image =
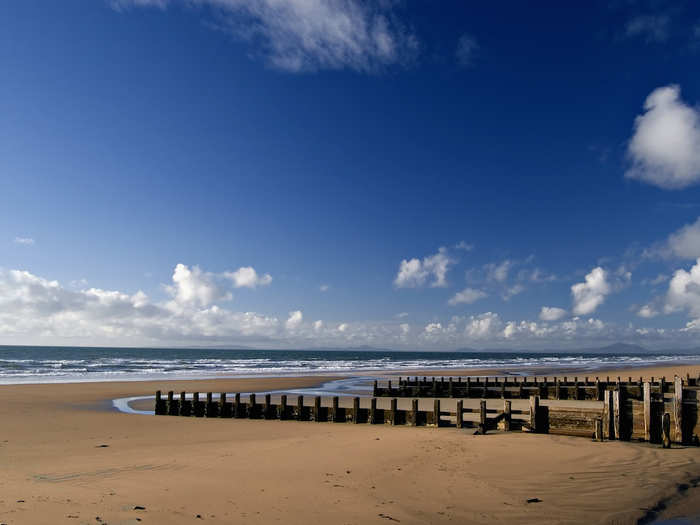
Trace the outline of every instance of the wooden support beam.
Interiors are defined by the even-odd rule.
[[[449,377],[448,391],[448,395],[450,398],[454,397],[453,381],[453,377]]]
[[[471,379],[468,375],[467,380],[466,393],[466,397],[469,398],[471,397]]]
[[[297,420],[299,421],[303,421],[304,419],[304,396],[302,395],[298,395],[297,398]]]
[[[457,401],[456,406],[456,428],[460,429],[464,427],[463,412],[463,399],[462,401],[461,399]]]
[[[369,421],[370,424],[376,424],[377,422],[377,398],[373,397],[370,404]]]
[[[321,403],[321,396],[315,396],[314,401],[314,412],[313,417],[314,421],[318,422],[322,422],[321,411],[322,410]]]
[[[643,385],[643,397],[644,431],[644,441],[650,442],[651,440],[651,386],[649,382],[645,382]]]
[[[504,404],[503,430],[507,432],[510,431],[511,425],[511,401],[505,399]]]
[[[179,411],[179,415],[182,416],[188,416],[191,414],[191,410],[187,409],[190,408],[186,403],[186,394],[185,390],[180,392]]]
[[[288,415],[287,400],[287,394],[281,395],[279,410],[279,419],[282,420],[286,420]]]
[[[439,428],[441,425],[441,410],[440,408],[441,404],[439,399],[435,399],[434,402],[433,416],[435,421],[435,426]]]
[[[595,422],[594,439],[597,441],[603,441],[603,422],[601,418],[596,418]]]
[[[378,382],[377,380],[374,380],[373,385],[373,396],[377,396]]]
[[[596,398],[598,401],[603,400],[603,393],[600,382],[598,377],[597,376],[595,380],[596,394]]]
[[[560,386],[559,379],[557,378],[555,378],[555,399],[558,400],[561,398],[560,395]]]
[[[670,414],[666,412],[662,417],[662,448],[671,448],[671,425],[670,421],[671,419]]]
[[[537,416],[539,408],[539,396],[532,395],[529,399],[530,403],[530,428],[532,432],[537,432]]]
[[[240,398],[240,393],[235,393],[234,397],[233,412],[233,416],[234,418],[238,418],[242,417],[242,412]],[[286,401],[286,396],[283,396],[285,399]],[[284,417],[280,417],[281,420]]]
[[[390,419],[391,425],[396,425],[398,421],[397,420],[397,400],[396,398],[392,398],[390,404]]]
[[[249,393],[248,410],[248,417],[251,419],[257,418],[258,415],[258,411],[256,403],[256,395],[255,393],[251,393],[250,395]]]
[[[622,439],[621,428],[621,394],[620,390],[614,390],[612,394],[613,396],[613,405],[614,413],[613,417],[614,421],[614,427],[615,435],[618,439]]]
[[[410,425],[413,426],[417,426],[418,424],[418,411],[419,413],[418,404],[419,403],[418,399],[413,399],[412,402],[412,412]]]
[[[675,439],[679,444],[684,442],[682,429],[683,429],[682,419],[683,393],[683,382],[681,377],[675,375],[674,380],[674,386],[673,403],[674,421]]]
[[[264,398],[264,413],[263,415],[264,419],[274,419],[272,412],[271,403],[271,394],[267,393]]]
[[[354,397],[353,400],[353,415],[352,422],[357,425],[360,421],[360,398],[358,397]]]
[[[485,435],[487,431],[487,415],[486,400],[482,399],[480,402],[480,409],[479,432],[480,434]]]

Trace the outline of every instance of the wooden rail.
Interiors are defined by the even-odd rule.
[[[481,399],[478,408],[464,407],[464,399],[456,399],[454,411],[444,410],[440,399],[433,399],[432,410],[419,410],[419,398],[411,398],[411,409],[399,409],[397,397],[389,399],[388,407],[378,407],[378,397],[362,400],[358,397],[352,398],[352,407],[340,406],[339,397],[327,399],[316,396],[310,406],[302,395],[297,396],[294,404],[289,404],[286,394],[281,396],[279,403],[273,403],[270,394],[265,395],[261,403],[253,392],[245,402],[237,392],[229,402],[226,393],[221,393],[215,401],[210,391],[203,401],[197,391],[189,397],[182,391],[177,398],[171,390],[164,399],[160,391],[156,392],[155,415],[219,418],[287,420],[344,423],[473,428],[480,434],[496,429],[506,431],[521,430],[526,432],[549,433],[588,437],[600,440],[629,440],[662,443],[667,446],[673,443],[698,445],[700,433],[698,388],[697,381],[688,387],[681,378],[677,377],[664,387],[665,380],[656,385],[644,381],[641,387],[642,399],[627,398],[625,389],[613,390],[603,389],[603,403],[585,403],[583,407],[572,402],[560,407],[556,402],[542,404],[540,394],[530,394],[528,410],[513,410],[511,400],[503,399],[502,409],[488,408],[486,399]]]

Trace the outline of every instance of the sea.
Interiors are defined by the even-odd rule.
[[[217,349],[151,348],[111,348],[0,346],[0,384],[118,381],[165,379],[187,379],[276,376],[327,375],[356,375],[386,371],[408,372],[418,370],[443,369],[507,369],[514,375],[530,373],[535,369],[542,375],[572,370],[593,372],[604,369],[634,367],[651,365],[700,364],[700,353],[667,353],[513,352],[452,352],[361,350],[251,350]]]

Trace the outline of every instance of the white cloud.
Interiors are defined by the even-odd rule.
[[[403,335],[407,335],[410,332],[411,328],[409,324],[407,323],[403,323],[399,325]]]
[[[539,318],[544,321],[556,321],[564,318],[567,314],[567,310],[557,307],[553,307],[543,306],[540,311]]]
[[[670,281],[666,297],[665,311],[668,313],[681,310],[687,310],[694,318],[700,318],[700,259],[699,257],[689,271],[682,269],[676,271]]]
[[[339,332],[346,332],[348,329],[349,325],[346,323],[340,323],[337,328]]]
[[[319,286],[319,290],[322,292],[325,292],[329,290],[330,288],[330,286],[326,284],[323,284]]]
[[[651,305],[644,305],[637,311],[637,315],[640,317],[645,318],[650,318],[654,317],[659,314],[658,313]]]
[[[490,263],[484,266],[487,272],[487,280],[490,280],[499,282],[503,282],[507,279],[509,271],[513,263],[513,262],[509,260],[505,260],[500,263]]]
[[[666,244],[667,250],[671,254],[681,258],[694,259],[700,256],[700,216],[694,223],[685,225],[677,231],[671,234],[668,239]]]
[[[173,297],[176,303],[180,305],[193,306],[207,306],[217,301],[226,301],[232,299],[232,294],[221,285],[216,275],[208,272],[204,272],[197,266],[189,267],[181,263],[176,265],[172,278],[173,284],[166,288]]]
[[[463,250],[468,252],[473,250],[475,245],[466,243],[464,240],[460,240],[455,246],[456,249]]]
[[[303,313],[299,310],[289,312],[289,316],[285,324],[287,330],[293,330],[299,327],[303,320]]]
[[[398,19],[392,2],[382,1],[338,0],[202,0],[192,2],[185,0],[115,0],[112,4],[117,10],[129,5],[165,7],[169,3],[188,5],[207,5],[223,15],[219,27],[253,46],[253,55],[259,55],[272,67],[290,72],[311,71],[322,69],[349,69],[362,72],[376,71],[390,65],[407,63],[417,54],[418,40]]]
[[[628,155],[632,162],[632,166],[626,173],[627,177],[641,180],[665,189],[674,189],[683,188],[700,181],[700,115],[698,110],[684,103],[680,98],[680,89],[676,84],[655,89],[647,98],[644,105],[645,113],[636,117],[633,136],[628,144]]]
[[[462,67],[469,67],[474,64],[479,48],[479,46],[475,38],[467,34],[463,34],[458,41],[455,54],[458,64]]]
[[[400,288],[417,287],[424,285],[432,275],[433,279],[429,286],[434,287],[443,287],[447,285],[446,276],[449,266],[455,262],[449,257],[445,248],[441,247],[437,253],[431,256],[424,257],[422,261],[417,258],[401,261],[397,275],[394,281],[395,286]]]
[[[27,246],[31,246],[35,245],[35,241],[33,238],[25,237],[14,237],[16,238],[12,241],[16,244]]]
[[[508,301],[513,297],[525,291],[527,289],[521,284],[517,283],[515,285],[508,287],[503,291],[502,296],[503,300]]]
[[[470,317],[465,329],[465,333],[472,339],[484,339],[493,335],[493,333],[499,330],[502,323],[498,314],[491,312],[488,312],[475,316]]]
[[[658,43],[666,41],[669,36],[670,16],[659,13],[658,15],[638,15],[630,19],[626,26],[626,35],[629,37],[642,37],[648,42],[654,42]]]
[[[316,320],[313,324],[314,331],[316,332],[320,332],[324,327],[324,322],[321,320]]]
[[[439,332],[442,331],[442,324],[438,322],[438,323],[433,322],[435,323],[429,323],[429,324],[425,326],[424,331],[428,334],[434,334]]]
[[[259,275],[253,267],[242,267],[234,272],[225,272],[224,276],[232,281],[237,289],[241,287],[255,288],[258,286],[265,286],[271,284],[272,278],[269,274]]]
[[[407,312],[401,312],[394,315],[394,318],[399,319],[401,319],[409,316],[409,313]]]
[[[471,304],[475,302],[480,299],[484,298],[488,295],[481,290],[470,288],[468,287],[463,290],[457,293],[450,299],[449,298],[448,304],[452,305],[463,304]]]
[[[571,287],[571,291],[573,299],[573,313],[576,315],[586,315],[595,311],[604,301],[606,296],[610,293],[611,289],[607,279],[606,271],[602,267],[597,267],[585,276],[585,282],[575,284]]]

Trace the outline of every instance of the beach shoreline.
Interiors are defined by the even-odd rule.
[[[442,429],[293,422],[156,417],[124,414],[106,409],[105,401],[121,397],[154,395],[155,391],[246,392],[280,391],[310,388],[345,376],[300,377],[69,383],[0,386],[0,456],[2,462],[0,522],[9,524],[82,523],[135,524],[137,518],[148,523],[273,523],[386,523],[390,518],[405,523],[486,523],[505,519],[523,523],[559,523],[564,522],[635,523],[660,501],[669,506],[654,517],[693,516],[700,512],[695,506],[698,489],[678,490],[700,476],[699,450],[675,446],[670,452],[654,445],[619,442],[595,443],[585,438],[495,432],[483,437],[454,429]],[[644,375],[700,374],[700,366],[645,369]]]

